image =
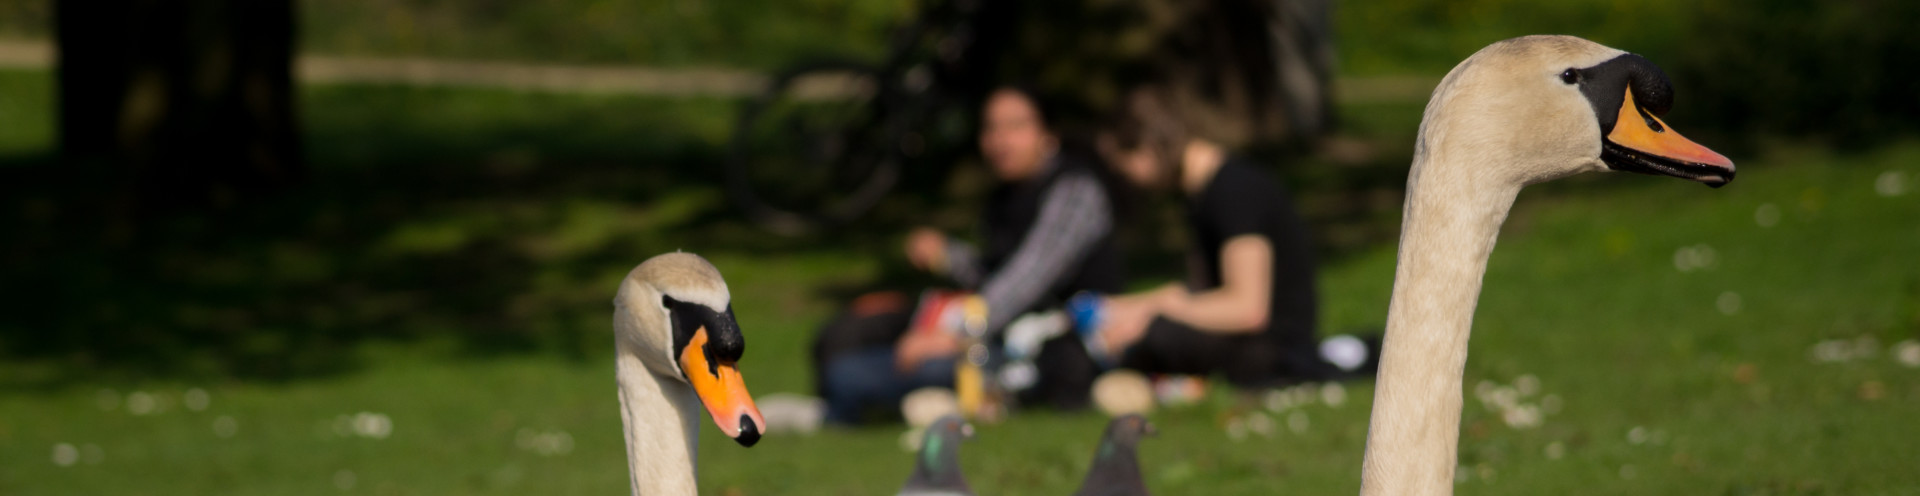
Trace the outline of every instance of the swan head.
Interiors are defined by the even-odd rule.
[[[1540,35],[1510,39],[1489,45],[1454,68],[1436,89],[1422,125],[1420,153],[1465,153],[1489,156],[1452,157],[1505,170],[1481,171],[1526,185],[1586,171],[1609,170],[1678,177],[1717,187],[1732,181],[1736,169],[1730,159],[1683,137],[1660,119],[1674,104],[1674,87],[1661,69],[1643,57],[1576,37]]]
[[[761,436],[765,422],[749,394],[737,366],[745,348],[743,336],[732,311],[728,289],[718,270],[699,255],[677,252],[656,256],[635,267],[622,282],[615,300],[615,331],[618,339],[634,348],[651,373],[689,383],[719,429],[742,446],[753,446]]]

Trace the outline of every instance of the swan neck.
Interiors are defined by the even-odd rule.
[[[631,487],[634,495],[696,495],[695,463],[700,406],[691,388],[679,380],[654,375],[631,344],[617,339],[616,372],[629,463]]]
[[[1395,276],[1363,470],[1362,495],[1451,495],[1457,462],[1458,427],[1462,404],[1462,384],[1472,320],[1489,256],[1521,184],[1490,180],[1475,173],[1482,164],[1451,164],[1428,160],[1425,154],[1417,159],[1409,182]]]

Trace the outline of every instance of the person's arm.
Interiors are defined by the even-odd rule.
[[[1229,238],[1222,247],[1220,255],[1222,284],[1217,288],[1197,293],[1190,293],[1180,286],[1170,285],[1156,291],[1154,302],[1158,314],[1203,332],[1222,334],[1244,334],[1260,332],[1265,329],[1270,313],[1274,257],[1271,243],[1263,235],[1245,234]]]
[[[947,276],[961,287],[972,289],[979,285],[981,268],[977,250],[970,244],[948,236],[930,227],[919,227],[910,232],[904,244],[904,251],[910,263],[917,268],[938,275]]]
[[[978,251],[972,244],[949,236],[945,242],[945,272],[947,276],[960,286],[964,288],[978,288],[981,284],[983,271]]]
[[[1271,267],[1273,260],[1271,245],[1264,236],[1249,234],[1229,238],[1222,248],[1222,286],[1199,293],[1190,293],[1179,283],[1169,283],[1152,290],[1107,298],[1100,334],[1110,354],[1119,355],[1141,338],[1154,318],[1163,317],[1180,323],[1197,331],[1216,334],[1251,334],[1263,331],[1270,313]]]
[[[1088,253],[1114,226],[1108,197],[1096,178],[1088,174],[1070,174],[1060,178],[1045,194],[1038,217],[1008,261],[983,280],[978,292],[989,308],[988,329],[1000,329],[1036,302]]]

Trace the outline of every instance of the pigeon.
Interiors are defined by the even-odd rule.
[[[1149,494],[1144,482],[1137,460],[1137,444],[1143,437],[1155,435],[1156,429],[1141,414],[1128,414],[1114,418],[1109,424],[1095,453],[1093,463],[1075,496],[1144,496]]]
[[[916,457],[914,472],[897,494],[901,496],[970,496],[974,494],[960,470],[958,459],[958,443],[973,436],[973,427],[956,415],[949,414],[939,418],[926,429],[921,447]]]

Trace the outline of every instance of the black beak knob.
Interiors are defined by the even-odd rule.
[[[750,447],[756,444],[761,437],[762,433],[760,429],[751,417],[742,414],[740,421],[740,432],[734,438],[736,442],[745,447]]]

